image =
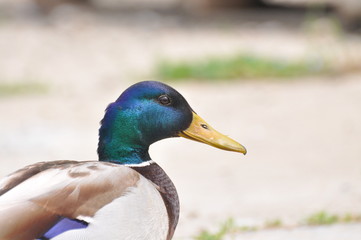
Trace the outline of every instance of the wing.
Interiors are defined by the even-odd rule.
[[[52,226],[65,218],[82,220],[87,219],[91,219],[97,211],[117,198],[126,194],[129,189],[136,186],[141,176],[135,171],[123,166],[109,163],[95,162],[56,161],[54,162],[47,162],[31,165],[12,174],[0,181],[0,239],[7,240],[21,240],[34,239],[41,236],[49,230]]]
[[[68,167],[70,165],[78,163],[77,161],[73,161],[61,160],[62,161],[41,162],[30,165],[18,170],[15,172],[7,176],[0,180],[0,196],[2,195],[22,182],[33,176],[50,168],[55,168],[59,169]]]

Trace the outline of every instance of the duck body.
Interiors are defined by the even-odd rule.
[[[172,239],[179,217],[179,202],[176,188],[164,170],[150,158],[148,151],[150,144],[165,138],[181,136],[212,145],[223,149],[245,153],[243,146],[215,131],[196,115],[183,97],[174,89],[160,82],[147,81],[136,84],[127,89],[116,101],[108,106],[99,131],[98,161],[57,161],[36,163],[19,170],[0,180],[0,240],[21,240],[40,239],[64,240],[68,239],[81,240],[116,239],[123,240],[168,240]]]
[[[32,239],[42,236],[46,239],[132,239],[166,239],[169,229],[167,209],[163,201],[161,193],[153,183],[131,168],[117,164],[91,161],[87,162],[57,161],[56,162],[38,163],[11,175],[3,181],[2,186],[6,185],[32,171],[42,168],[39,172],[15,186],[0,197],[0,205],[1,211],[0,220],[1,226],[0,239]],[[76,219],[87,224],[80,228],[75,228],[73,222],[64,223],[64,219]],[[62,232],[59,228],[63,228],[68,231]]]

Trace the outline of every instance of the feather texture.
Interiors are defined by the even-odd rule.
[[[104,217],[115,218],[107,213],[118,213],[123,216],[123,211],[130,211],[129,207],[137,206],[129,206],[124,210],[121,204],[129,205],[126,199],[136,198],[141,195],[148,195],[143,197],[148,200],[158,196],[159,203],[163,204],[160,194],[154,185],[135,171],[122,165],[102,162],[62,162],[38,163],[20,170],[2,180],[0,190],[3,194],[0,199],[0,224],[2,229],[0,233],[0,239],[19,240],[33,239],[41,236],[63,217],[72,219],[91,218],[95,220],[87,227],[87,232],[95,224],[99,230],[99,219]],[[128,218],[131,214],[123,217]],[[166,210],[163,205],[164,214]],[[133,222],[130,217],[129,222]],[[169,229],[165,227],[165,232]]]

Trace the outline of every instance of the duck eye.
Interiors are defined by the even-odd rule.
[[[158,99],[159,103],[161,103],[163,105],[169,105],[171,104],[171,100],[169,96],[165,95],[161,95]]]

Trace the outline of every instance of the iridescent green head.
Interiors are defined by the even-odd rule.
[[[241,149],[233,140],[228,143],[224,141],[228,137],[221,139],[221,142],[217,142],[212,139],[206,139],[210,136],[202,137],[204,135],[200,130],[208,134],[214,131],[209,125],[202,120],[196,119],[196,115],[182,95],[169,86],[159,82],[151,81],[144,81],[136,84],[125,90],[117,100],[108,106],[99,131],[99,140],[98,153],[100,161],[108,161],[126,164],[137,164],[151,159],[148,153],[149,146],[153,143],[162,139],[172,137],[181,136],[206,143],[223,149],[245,153],[245,148]],[[194,130],[194,123],[199,127]]]

